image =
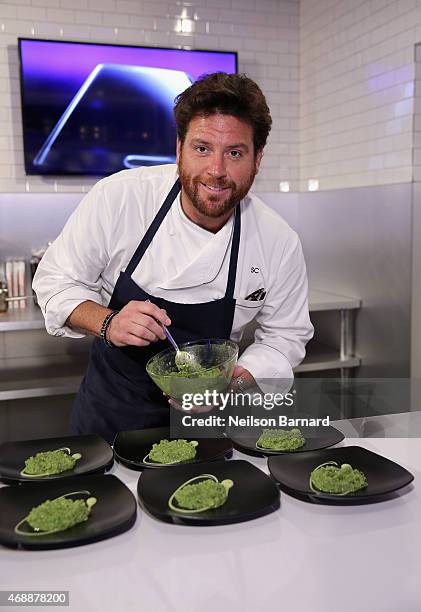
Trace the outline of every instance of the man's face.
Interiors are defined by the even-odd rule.
[[[248,192],[260,165],[263,151],[254,152],[252,126],[230,115],[215,114],[207,117],[197,116],[190,121],[184,143],[177,140],[177,161],[182,189],[182,202],[185,212],[202,217],[217,219],[228,215]]]

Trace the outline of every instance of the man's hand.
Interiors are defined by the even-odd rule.
[[[151,302],[141,301],[130,301],[127,305],[123,307],[119,313],[113,317],[107,331],[107,339],[118,347],[127,346],[134,346],[143,347],[159,340],[165,340],[166,336],[160,324],[170,325],[171,321],[165,310],[161,309]]]
[[[235,366],[230,386],[227,392],[231,390],[236,391],[243,391],[256,385],[255,380],[250,372],[246,369],[240,366]],[[188,410],[182,407],[182,404],[173,399],[168,400],[170,406],[182,412],[195,414],[208,412],[214,409],[217,406],[193,406]]]
[[[256,386],[256,382],[254,378],[250,372],[246,369],[241,366],[235,366],[235,367],[230,385],[230,388],[234,391],[244,391],[249,388]]]

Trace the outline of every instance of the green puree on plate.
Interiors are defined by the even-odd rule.
[[[309,483],[310,489],[314,492],[321,492],[339,495],[344,495],[355,492],[366,487],[368,483],[365,474],[357,469],[353,469],[351,465],[347,464],[343,464],[339,466],[338,462],[330,461],[317,466],[311,473]]]
[[[48,500],[33,508],[28,515],[15,526],[15,532],[20,535],[37,536],[46,535],[68,529],[73,526],[88,520],[93,506],[97,500],[93,496],[86,499],[68,499],[68,495],[83,494],[90,494],[90,491],[75,491],[77,492],[68,493],[52,500]],[[26,521],[33,531],[27,531],[20,528]]]
[[[152,462],[162,464],[172,464],[190,460],[195,458],[196,454],[197,441],[188,441],[184,439],[171,440],[163,439],[158,443],[154,443],[151,450],[144,458],[143,462]]]
[[[71,454],[70,448],[65,447],[51,451],[39,452],[25,460],[25,468],[19,473],[23,476],[36,477],[54,475],[65,471],[73,469],[76,463],[81,457],[80,453]]]
[[[256,448],[279,451],[291,451],[302,447],[305,443],[305,439],[298,427],[290,430],[278,429],[264,429],[263,432],[256,443]]]
[[[191,479],[181,485],[171,496],[168,502],[168,506],[172,510],[183,513],[197,513],[222,506],[227,500],[229,491],[234,484],[232,480],[228,479],[219,482],[217,478],[211,474],[202,474]],[[193,482],[200,479],[200,482]]]

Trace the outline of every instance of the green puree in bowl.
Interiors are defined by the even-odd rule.
[[[184,439],[171,440],[163,439],[158,443],[154,443],[151,450],[144,459],[145,463],[152,462],[162,464],[172,464],[190,460],[195,458],[196,454],[197,441],[191,441],[189,442]]]
[[[353,469],[351,465],[347,464],[339,465],[337,462],[331,461],[322,464],[317,467],[311,472],[309,483],[310,489],[314,492],[321,492],[339,495],[344,495],[355,492],[366,487],[368,483],[365,474],[357,469]]]
[[[211,368],[201,367],[193,367],[188,364],[180,366],[179,365],[179,369],[171,371],[162,376],[156,375],[157,379],[160,380],[170,377],[171,378],[184,378],[187,376],[193,378],[213,378],[217,377],[221,375],[221,370],[216,367]]]
[[[224,393],[228,388],[238,356],[238,345],[230,340],[226,339],[213,339],[209,338],[201,340],[180,344],[180,351],[188,353],[191,358],[184,363],[177,359],[177,354],[173,348],[166,349],[151,357],[146,364],[146,370],[148,374],[163,393],[178,402],[187,394]]]
[[[192,371],[183,367],[181,370],[174,370],[162,375],[156,374],[154,377],[155,381],[168,396],[181,397],[185,393],[203,393],[207,387],[218,392],[224,391],[229,384],[230,380],[229,371],[215,367],[208,368],[204,367]]]
[[[264,429],[263,432],[256,443],[256,447],[262,449],[278,451],[292,451],[302,447],[305,443],[305,439],[298,427],[290,430],[278,429]]]

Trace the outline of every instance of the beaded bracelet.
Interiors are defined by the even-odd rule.
[[[105,318],[102,324],[100,332],[100,336],[106,345],[107,346],[113,349],[116,345],[111,342],[111,341],[107,339],[106,334],[112,319],[119,311],[117,310],[113,310],[115,311],[110,312]]]

